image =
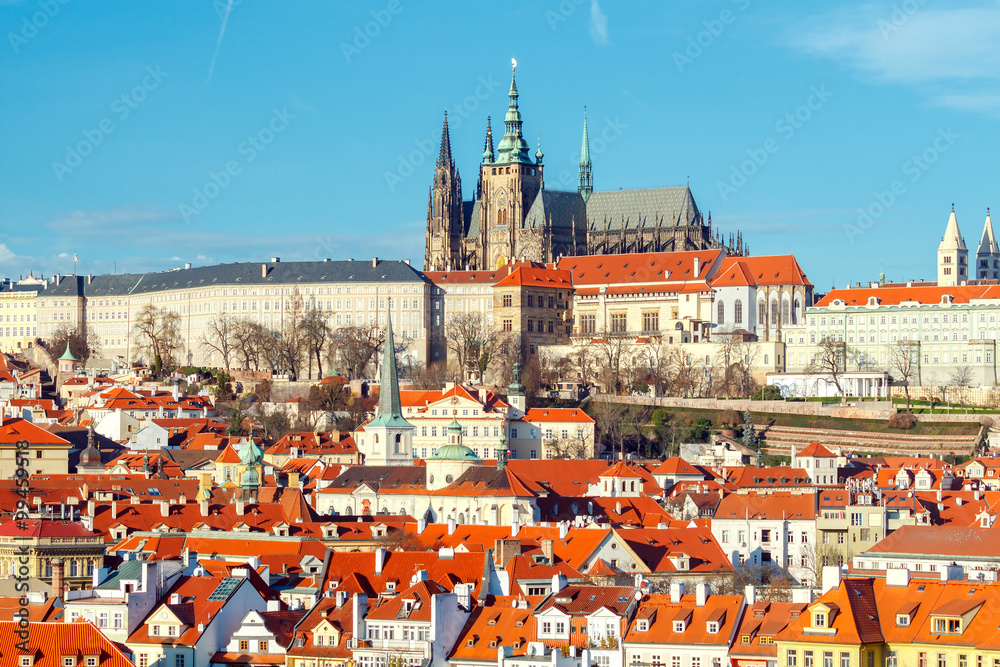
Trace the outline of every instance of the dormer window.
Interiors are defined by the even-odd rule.
[[[62,663],[63,667],[74,667],[76,662],[75,657],[71,656],[63,656]]]
[[[938,617],[933,619],[933,632],[939,634],[961,634],[962,630],[962,620],[959,618],[942,618]]]
[[[896,623],[897,627],[905,628],[910,626],[910,618],[909,614],[896,614]]]
[[[684,620],[675,620],[673,623],[673,631],[676,633],[684,633],[686,624]]]
[[[33,663],[33,656],[24,655],[26,656],[20,656],[19,667],[32,667]]]
[[[719,631],[719,623],[712,621],[706,624],[706,629],[708,634],[717,634]]]
[[[813,624],[812,624],[814,628],[827,628],[827,612],[815,612],[813,615]]]
[[[639,632],[647,632],[649,628],[647,620],[639,620],[637,623],[636,630]]]

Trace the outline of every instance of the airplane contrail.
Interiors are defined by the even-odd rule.
[[[206,85],[210,82],[223,37],[226,29],[227,23],[233,3],[233,0],[228,0],[226,10],[222,22],[215,49],[210,66],[208,76],[206,81]]]

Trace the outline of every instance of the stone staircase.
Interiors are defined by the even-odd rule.
[[[904,454],[908,455],[931,452],[937,453],[968,452],[977,438],[977,433],[962,435],[915,435],[783,426],[771,426],[766,429],[766,442],[768,450],[773,453],[789,453],[793,444],[798,450],[813,442],[818,442],[827,446],[841,447],[844,452],[863,451]]]

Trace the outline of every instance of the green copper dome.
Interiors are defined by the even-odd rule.
[[[447,434],[462,434],[462,427],[458,421],[457,423],[457,418],[453,416],[453,420],[447,428]]]
[[[459,445],[449,444],[438,448],[430,458],[434,460],[463,461],[480,462],[481,460],[470,448],[464,445]]]
[[[63,354],[58,360],[77,361],[76,357],[71,354],[69,342],[67,342],[66,350]]]

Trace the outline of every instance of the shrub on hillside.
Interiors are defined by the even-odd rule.
[[[888,427],[906,430],[911,429],[917,423],[917,419],[913,414],[902,412],[891,415],[888,421]]]

